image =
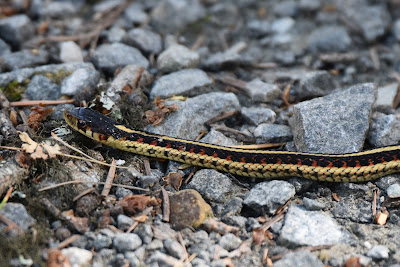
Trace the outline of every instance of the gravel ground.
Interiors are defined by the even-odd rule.
[[[0,124],[0,146],[22,147],[18,131],[28,132],[34,141],[25,141],[24,153],[0,148],[0,193],[3,197],[10,186],[14,186],[13,193],[0,211],[0,261],[2,266],[253,266],[400,266],[400,175],[393,174],[372,182],[335,184],[288,177],[281,180],[249,179],[207,169],[185,168],[175,162],[153,160],[100,145],[71,130],[63,120],[62,111],[75,106],[88,106],[109,115],[119,121],[154,133],[193,140],[207,131],[200,141],[223,145],[281,143],[272,149],[307,152],[343,154],[400,143],[399,83],[400,79],[400,2],[396,0],[381,1],[353,0],[295,0],[273,1],[241,0],[180,0],[96,1],[74,0],[54,1],[37,0],[0,2]],[[62,156],[52,157],[49,145],[55,148],[52,132],[97,160],[111,162],[113,158],[124,167],[116,171],[114,183],[125,187],[113,186],[108,193],[99,182],[105,182],[109,168],[84,160]],[[48,100],[52,108],[23,106],[16,101]],[[72,149],[61,145],[61,153],[77,155]],[[66,181],[85,182],[44,189]],[[55,100],[64,100],[57,106]]]

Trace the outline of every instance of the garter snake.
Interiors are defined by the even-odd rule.
[[[271,178],[289,177],[293,176],[322,181],[339,182],[362,182],[372,180],[393,173],[400,172],[400,146],[391,146],[353,153],[343,154],[323,154],[261,150],[250,150],[220,146],[154,134],[119,124],[107,117],[88,108],[76,108],[64,111],[64,117],[67,123],[74,129],[90,138],[118,149],[152,157],[167,159],[207,168],[211,168],[230,173],[248,177]]]

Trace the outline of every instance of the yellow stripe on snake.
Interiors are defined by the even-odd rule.
[[[119,124],[107,117],[88,108],[77,108],[64,111],[64,117],[67,123],[74,129],[90,138],[118,149],[152,157],[172,160],[192,165],[219,170],[242,176],[264,178],[300,177],[314,180],[336,182],[363,182],[379,178],[392,173],[400,172],[400,146],[391,146],[353,153],[345,154],[323,154],[261,150],[252,150],[226,147],[154,134],[139,130]]]

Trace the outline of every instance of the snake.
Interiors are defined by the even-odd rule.
[[[89,108],[72,108],[64,111],[64,119],[73,129],[90,138],[117,149],[131,152],[145,156],[171,160],[191,165],[214,169],[240,176],[273,179],[280,179],[290,177],[297,177],[320,181],[337,182],[364,182],[380,178],[389,174],[400,172],[400,146],[389,146],[351,153],[341,154],[325,154],[298,152],[248,149],[228,147],[161,135],[139,130],[133,127],[121,124],[108,117]]]

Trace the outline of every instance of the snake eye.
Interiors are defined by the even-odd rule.
[[[78,120],[77,122],[77,126],[79,129],[83,129],[86,128],[86,122],[81,120]]]

